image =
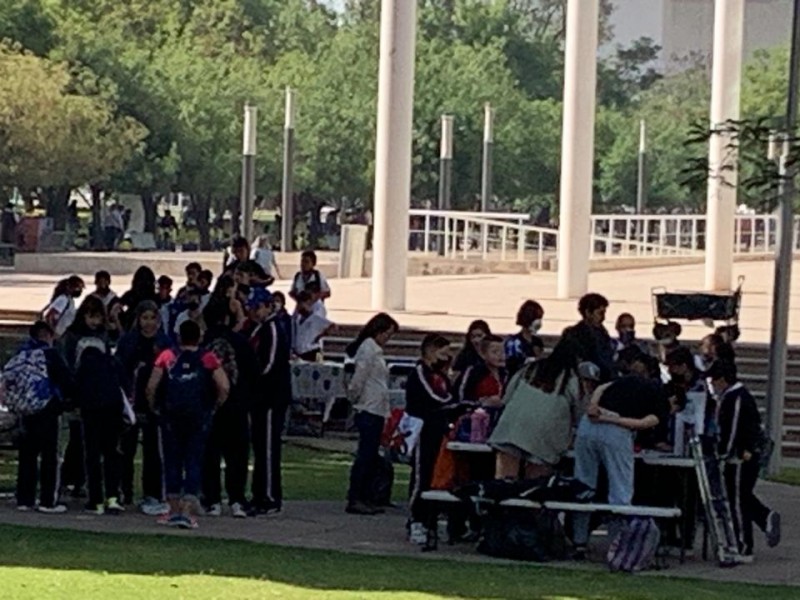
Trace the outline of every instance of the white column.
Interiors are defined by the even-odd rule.
[[[738,152],[730,147],[731,139],[728,134],[711,135],[709,153],[709,173],[707,205],[705,283],[708,290],[730,290],[732,282],[734,243],[734,228],[737,200],[737,175]],[[744,18],[744,0],[716,0],[713,55],[712,90],[710,117],[712,131],[729,120],[738,120],[740,116],[740,99]]]
[[[598,26],[598,0],[568,0],[567,17],[563,114],[558,257],[558,298],[574,298],[586,293],[588,286],[593,170],[597,64]]]
[[[372,265],[372,307],[376,310],[405,310],[407,260],[411,175],[416,19],[416,0],[382,0],[381,6],[380,47],[376,153],[374,229]]]

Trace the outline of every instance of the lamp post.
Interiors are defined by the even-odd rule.
[[[768,467],[769,474],[775,475],[780,471],[782,459],[783,419],[786,382],[787,350],[794,237],[794,223],[793,208],[796,192],[794,177],[798,171],[790,158],[794,151],[792,143],[796,137],[798,110],[798,85],[800,81],[800,0],[794,0],[789,80],[785,126],[785,132],[781,140],[779,157],[777,143],[771,143],[770,157],[779,161],[779,193],[780,203],[779,232],[775,260],[768,384],[767,393],[768,429],[775,446]]]
[[[244,111],[243,146],[241,198],[241,220],[240,233],[248,242],[252,242],[253,230],[253,215],[255,199],[255,173],[256,139],[257,108],[246,103]]]
[[[293,236],[294,209],[293,186],[294,164],[295,124],[295,91],[287,87],[285,94],[285,114],[282,194],[281,214],[282,218],[281,227],[281,252],[290,252],[294,249]]]
[[[442,115],[441,120],[440,168],[438,203],[438,210],[451,210],[452,163],[453,165],[453,134],[454,118],[450,115]]]
[[[646,123],[643,118],[640,122],[640,140],[638,158],[637,193],[636,202],[636,214],[643,215],[646,202]]]

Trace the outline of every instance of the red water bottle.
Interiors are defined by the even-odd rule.
[[[490,419],[489,414],[482,408],[478,408],[472,413],[471,418],[470,443],[485,443],[488,438]]]

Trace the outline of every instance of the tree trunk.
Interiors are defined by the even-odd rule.
[[[156,231],[157,213],[157,202],[155,194],[151,192],[145,192],[140,195],[144,214],[144,233],[151,233],[155,235]]]
[[[101,250],[103,247],[103,232],[102,221],[103,217],[102,204],[102,188],[98,185],[90,185],[91,199],[91,209],[92,213],[91,232],[91,248],[95,250]]]
[[[53,219],[53,231],[65,231],[66,227],[68,211],[68,205],[71,188],[69,186],[47,187],[44,191],[46,202],[46,214]]]
[[[211,196],[204,197],[199,195],[193,197],[193,202],[195,209],[195,215],[200,241],[200,251],[211,251],[210,230],[210,216]]]

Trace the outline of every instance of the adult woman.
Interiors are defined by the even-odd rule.
[[[516,323],[521,329],[518,333],[506,339],[504,343],[504,349],[506,357],[506,366],[508,377],[512,376],[525,365],[528,361],[537,359],[542,356],[544,347],[543,341],[536,335],[541,328],[544,314],[544,309],[539,303],[532,300],[528,300],[522,304],[517,314]]]
[[[351,469],[350,484],[346,511],[351,514],[372,515],[380,513],[382,509],[374,507],[371,502],[381,436],[386,418],[390,411],[388,396],[388,381],[389,371],[383,355],[383,347],[399,328],[397,322],[387,314],[381,313],[375,316],[367,323],[353,343],[348,346],[347,353],[355,361],[355,372],[349,386],[349,394],[356,410],[355,423],[359,433],[357,454]]]
[[[454,378],[461,374],[469,368],[481,364],[482,360],[479,350],[482,340],[492,334],[489,325],[483,320],[475,320],[470,324],[466,334],[463,346],[453,363],[452,368]]]
[[[550,474],[568,448],[571,440],[572,428],[580,395],[579,379],[577,374],[578,353],[573,344],[559,343],[549,357],[524,368],[511,380],[504,398],[505,408],[488,442],[496,451],[496,478],[517,478],[522,470],[527,479]]]
[[[140,505],[141,512],[148,515],[165,514],[168,509],[163,496],[163,468],[160,449],[160,430],[155,416],[150,412],[145,392],[155,361],[160,352],[171,346],[171,341],[161,330],[161,320],[158,307],[154,301],[143,301],[136,307],[136,318],[132,329],[120,339],[117,350],[117,356],[130,384],[129,390],[138,422],[123,434],[121,442],[122,459],[121,470],[121,481],[122,495],[127,505],[133,501],[134,461],[138,445],[140,430],[142,435],[143,460],[142,465],[142,483],[143,499]]]

